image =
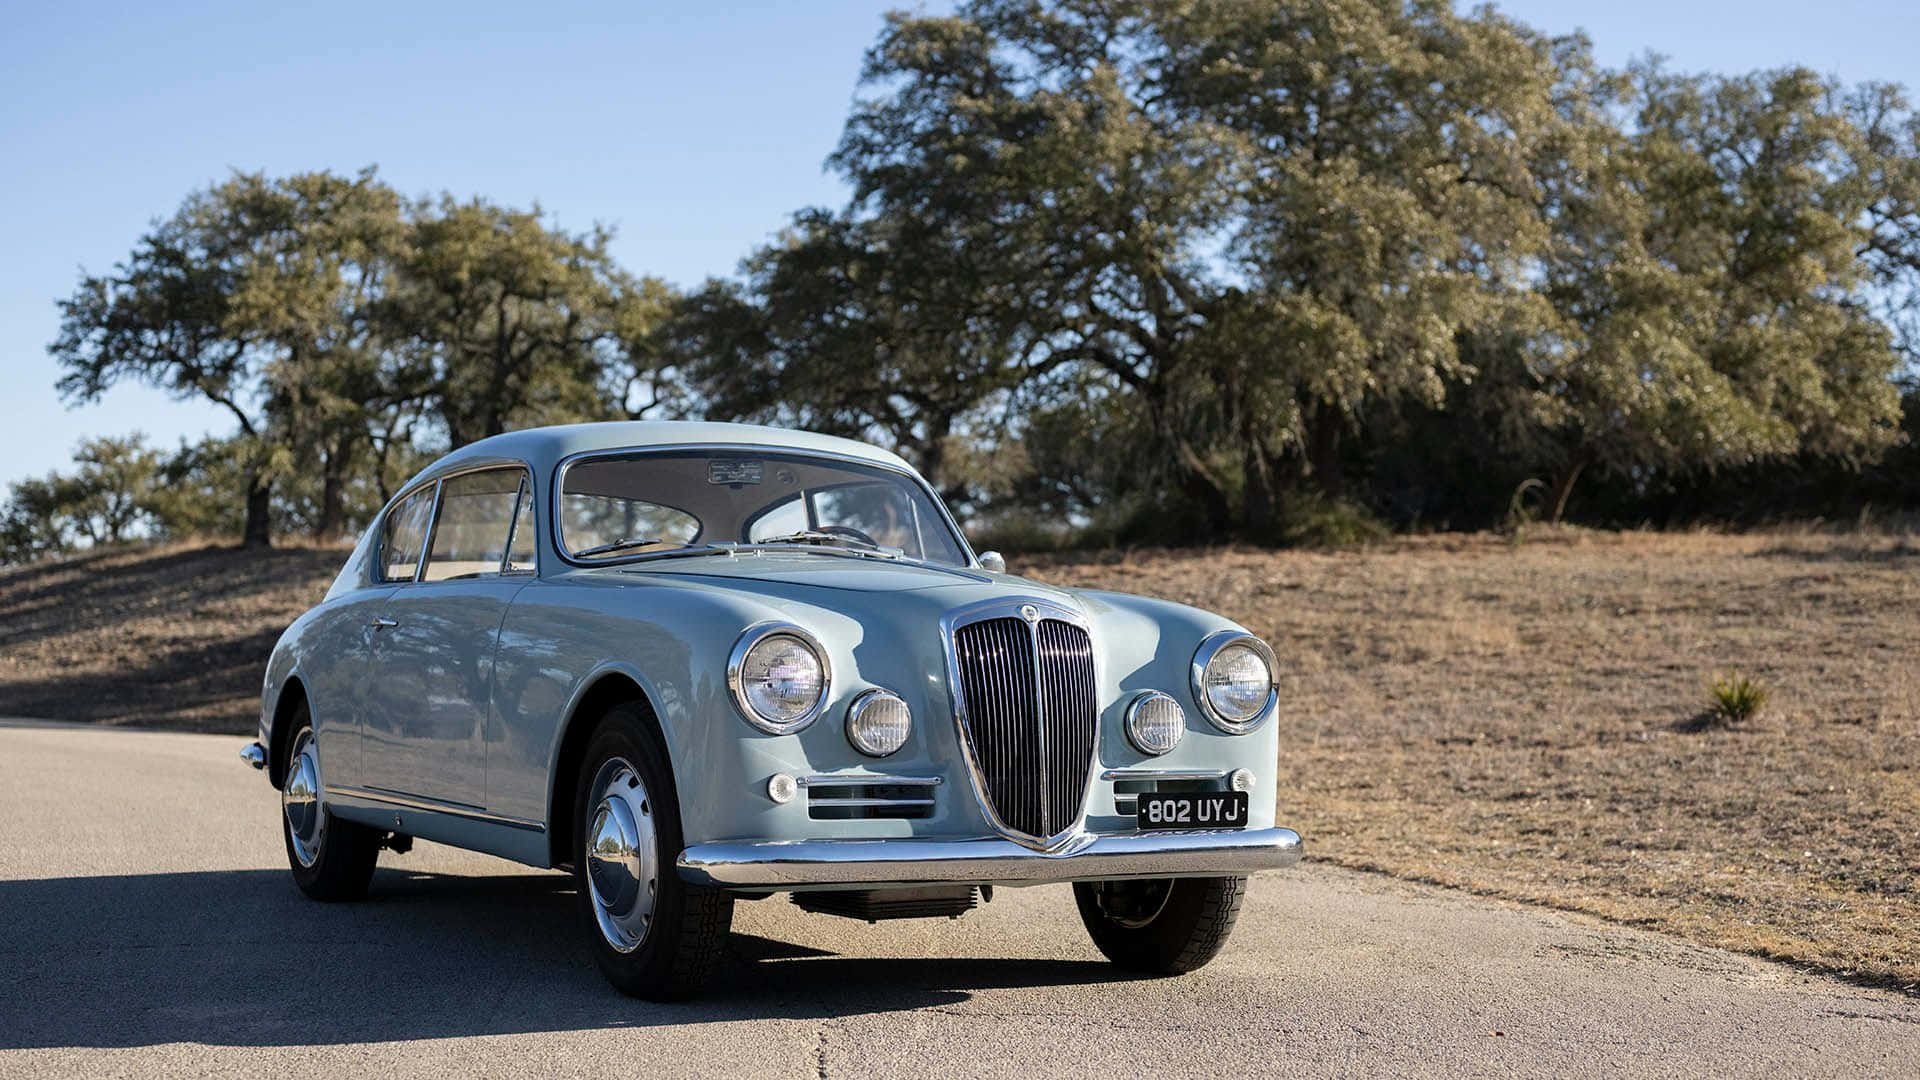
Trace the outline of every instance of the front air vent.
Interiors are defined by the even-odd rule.
[[[891,819],[920,819],[932,817],[935,807],[934,792],[940,778],[873,776],[814,776],[804,779],[809,819],[814,820]]]
[[[1114,807],[1117,814],[1127,817],[1136,816],[1138,795],[1145,793],[1189,793],[1223,792],[1231,789],[1226,773],[1175,773],[1155,774],[1142,770],[1113,774]]]

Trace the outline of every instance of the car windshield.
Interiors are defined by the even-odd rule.
[[[566,468],[561,483],[559,518],[563,549],[575,561],[598,562],[735,545],[795,545],[960,566],[969,561],[944,512],[921,484],[894,470],[798,454],[692,451],[638,451],[576,462]]]

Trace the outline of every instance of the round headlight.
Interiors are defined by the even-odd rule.
[[[1172,697],[1159,691],[1149,691],[1136,697],[1128,707],[1125,718],[1125,728],[1129,741],[1143,753],[1157,756],[1167,753],[1176,747],[1184,733],[1185,727],[1184,711]]]
[[[728,680],[740,712],[753,725],[771,734],[787,734],[802,729],[814,719],[826,699],[830,677],[822,649],[799,627],[775,624],[752,628],[737,643],[728,664]]]
[[[1193,660],[1195,697],[1216,726],[1230,733],[1243,734],[1255,728],[1275,699],[1274,659],[1271,649],[1258,639],[1238,632],[1224,632],[1210,636],[1203,644]]]
[[[861,753],[875,757],[887,756],[899,750],[906,742],[911,730],[911,712],[903,699],[887,690],[874,689],[858,697],[847,710],[846,732],[849,742]]]

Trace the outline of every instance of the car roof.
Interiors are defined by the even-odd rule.
[[[422,471],[408,486],[446,471],[503,460],[522,460],[543,474],[562,459],[578,454],[630,448],[667,448],[679,446],[744,446],[830,454],[912,472],[911,466],[894,453],[860,441],[811,432],[749,424],[688,421],[619,421],[550,426],[509,432],[473,442],[447,454]]]

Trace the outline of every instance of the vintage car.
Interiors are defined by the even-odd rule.
[[[242,752],[280,790],[285,847],[297,886],[322,901],[365,896],[380,850],[406,851],[416,837],[574,873],[580,921],[606,976],[624,992],[662,1000],[689,995],[724,948],[735,900],[788,893],[803,910],[869,920],[962,915],[1003,887],[1068,881],[1095,946],[1121,967],[1155,974],[1191,971],[1215,955],[1236,918],[1249,872],[1295,862],[1301,838],[1276,824],[1277,699],[1272,649],[1229,620],[1186,606],[1115,593],[1063,589],[1007,575],[997,554],[975,555],[935,491],[898,456],[862,443],[815,434],[731,424],[626,422],[509,432],[462,447],[417,475],[372,522],[323,600],[284,632],[266,668],[258,741]]]

